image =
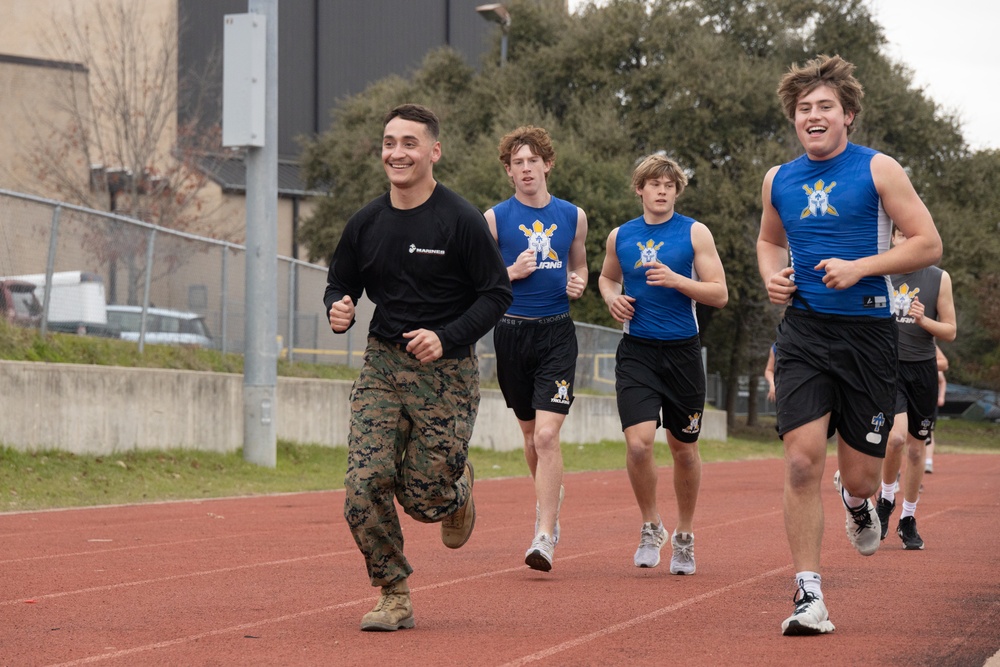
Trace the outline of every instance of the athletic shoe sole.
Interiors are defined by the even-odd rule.
[[[783,629],[783,636],[811,636],[830,633],[834,632],[835,628],[830,620],[823,621],[816,625],[802,623],[792,619]]]
[[[540,550],[536,549],[528,553],[525,558],[525,562],[531,569],[544,572],[549,572],[552,568],[552,564],[544,555]]]

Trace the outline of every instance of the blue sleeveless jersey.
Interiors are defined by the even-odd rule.
[[[615,249],[622,270],[624,294],[635,298],[633,319],[624,323],[623,332],[638,337],[657,340],[681,340],[697,335],[696,302],[676,289],[647,285],[645,262],[656,261],[666,265],[674,272],[693,279],[698,279],[693,265],[694,251],[691,239],[691,228],[696,220],[676,213],[662,224],[647,224],[642,216],[618,227]]]
[[[890,246],[891,221],[885,212],[871,174],[871,160],[878,152],[849,142],[845,151],[830,160],[814,161],[804,155],[780,167],[772,182],[771,201],[781,218],[787,237],[797,292],[805,301],[793,299],[793,307],[836,315],[891,317],[890,301],[892,286],[888,276],[867,276],[850,288],[842,290],[827,288],[822,281],[825,272],[813,269],[823,259],[834,258],[853,260],[886,252]]]
[[[535,249],[536,269],[529,277],[512,281],[513,303],[507,310],[508,314],[522,317],[537,318],[569,312],[569,299],[566,291],[569,268],[569,252],[577,231],[578,208],[565,200],[552,197],[547,205],[541,208],[530,207],[512,197],[493,207],[500,250],[506,266],[511,266],[526,248]]]

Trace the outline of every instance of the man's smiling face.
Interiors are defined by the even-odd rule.
[[[796,104],[795,125],[797,136],[811,158],[821,160],[833,157],[841,152],[847,144],[847,128],[854,120],[854,113],[845,113],[836,91],[825,85],[820,85],[811,91],[802,95]]]
[[[382,147],[382,157],[383,165],[390,182],[394,187],[404,189],[433,181],[432,165],[440,159],[441,154],[440,143],[433,139],[424,124],[396,117],[385,126]]]

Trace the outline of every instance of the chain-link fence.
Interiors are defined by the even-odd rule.
[[[727,387],[720,373],[709,373],[707,377],[707,385],[706,402],[716,407],[725,406]],[[748,376],[739,376],[734,406],[729,409],[730,413],[737,416],[746,416],[749,411],[750,382]],[[772,416],[776,414],[776,405],[767,399],[769,387],[765,378],[758,376],[756,390],[757,415],[768,415]]]
[[[173,327],[176,342],[191,319],[203,321],[212,346],[224,352],[244,352],[245,308],[245,246],[179,232],[130,218],[0,189],[0,280],[29,280],[35,283],[41,317],[39,323],[44,329],[127,337],[125,321],[118,316],[119,306],[137,306],[144,324],[137,337],[141,343],[160,340],[152,335],[165,327]],[[280,355],[292,360],[360,367],[373,305],[364,297],[358,306],[356,325],[342,336],[331,332],[322,302],[326,281],[327,268],[279,255],[276,288]],[[606,393],[614,393],[614,354],[622,333],[618,330],[577,322],[579,353],[576,388]],[[495,382],[495,357],[491,334],[478,343],[483,382]]]
[[[179,232],[129,218],[0,189],[0,280],[33,281],[42,311],[41,324],[52,330],[68,330],[118,336],[117,318],[109,320],[106,308],[92,308],[94,299],[102,299],[107,306],[138,306],[145,312],[148,333],[155,331],[153,313],[196,314],[205,323],[212,346],[225,352],[242,353],[244,349],[245,312],[245,246]],[[323,363],[359,364],[371,306],[359,305],[359,325],[348,335],[340,336],[331,332],[323,312],[322,298],[326,279],[326,268],[286,257],[278,257],[277,287],[279,344],[285,357]]]

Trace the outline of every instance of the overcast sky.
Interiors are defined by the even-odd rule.
[[[999,41],[1000,2],[994,0],[870,0],[876,20],[887,31],[887,56],[908,66],[913,72],[914,85],[925,88],[927,95],[945,109],[955,112],[961,121],[965,138],[973,149],[1000,149],[1000,133],[996,128],[1000,115],[1000,76],[996,67],[995,42]],[[585,3],[585,0],[569,0],[570,11]]]
[[[1000,148],[1000,135],[995,129],[1000,112],[1000,80],[995,63],[995,53],[1000,4],[993,0],[873,0],[875,19],[884,27],[889,44],[888,55],[912,68],[915,85],[925,88],[929,96],[940,105],[956,112],[963,123],[963,134],[973,149]]]

